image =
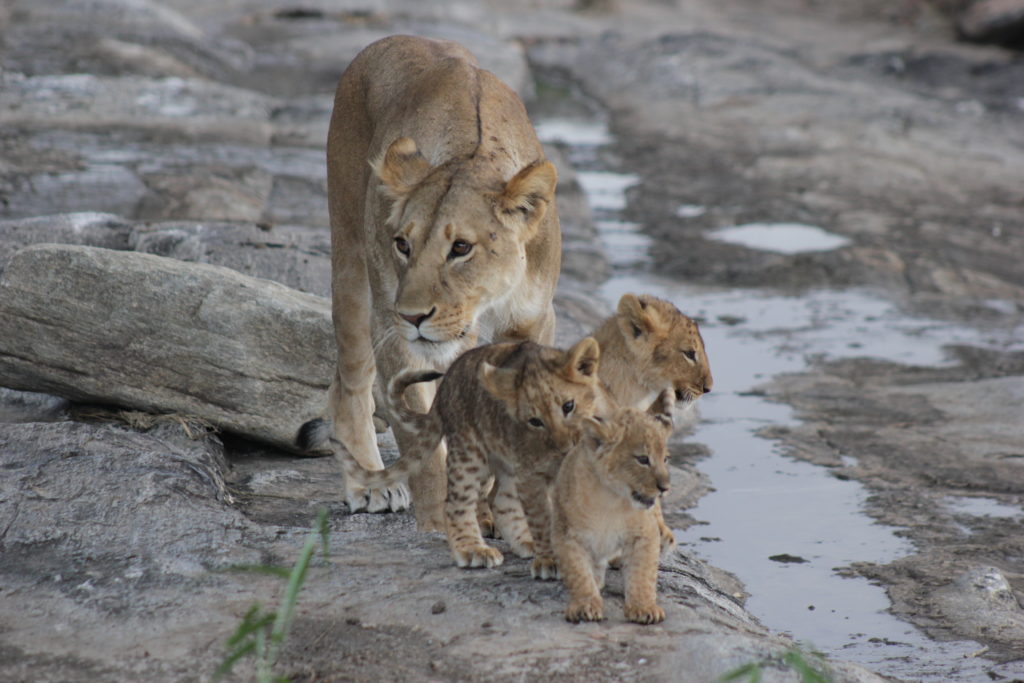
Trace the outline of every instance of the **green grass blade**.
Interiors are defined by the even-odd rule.
[[[801,652],[795,650],[791,650],[785,654],[784,661],[800,675],[803,683],[831,683],[831,676],[816,669],[808,662]]]
[[[237,661],[254,651],[257,645],[255,640],[250,640],[240,647],[231,652],[224,660],[213,674],[213,681],[218,681],[230,672]]]
[[[761,674],[762,668],[760,663],[752,662],[741,666],[726,673],[719,677],[720,682],[725,683],[738,680],[742,678],[747,678],[750,683],[758,683],[761,679]]]

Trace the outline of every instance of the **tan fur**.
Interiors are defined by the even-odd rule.
[[[682,313],[670,302],[648,295],[624,294],[619,301],[616,314],[602,323],[593,335],[601,347],[602,358],[600,376],[612,400],[599,407],[604,412],[610,412],[612,403],[644,410],[659,393],[667,389],[674,391],[677,411],[686,411],[705,393],[712,390],[713,380],[706,351],[697,323]],[[656,506],[655,513],[661,535],[663,552],[675,546],[674,534],[663,521],[660,499]]]
[[[422,453],[429,453],[443,438],[448,445],[446,516],[448,540],[454,561],[460,567],[490,567],[502,564],[502,553],[484,542],[478,520],[478,505],[485,500],[493,479],[497,488],[493,503],[494,524],[518,556],[534,556],[532,571],[536,578],[549,579],[557,576],[555,559],[550,544],[549,489],[562,459],[578,440],[580,422],[592,416],[598,387],[599,345],[591,338],[586,338],[566,352],[530,342],[489,345],[470,350],[453,362],[440,385],[430,413],[421,414],[402,405],[402,394],[412,383],[435,378],[432,373],[406,372],[393,379],[389,392],[393,415],[417,441],[417,447],[385,471],[368,472],[358,468],[348,473],[354,487],[392,485],[422,467]]]
[[[338,363],[331,385],[326,416],[303,426],[299,444],[318,450],[329,441],[345,448],[332,448],[347,469],[349,456],[368,471],[383,468],[374,431],[375,394],[404,370],[445,369],[454,358],[483,338],[492,341],[534,340],[547,345],[554,337],[554,316],[551,302],[560,266],[560,230],[554,202],[556,171],[546,159],[518,96],[492,74],[479,68],[473,56],[456,43],[397,35],[371,44],[353,60],[339,82],[327,143],[328,196],[332,228],[332,292]],[[417,520],[422,529],[443,529],[444,446],[421,456],[424,468],[410,481]],[[357,491],[346,484],[350,509],[401,509],[407,502],[401,486],[385,490]],[[410,389],[408,399],[415,409],[425,411],[433,398],[434,386],[421,382]],[[398,427],[395,434],[403,457],[418,446],[411,434]]]
[[[660,539],[654,504],[669,487],[666,443],[672,429],[670,414],[674,394],[665,390],[646,413],[625,407],[603,422],[586,421],[582,441],[564,460],[554,486],[552,539],[562,579],[570,594],[565,616],[571,622],[602,620],[603,601],[600,593],[609,561],[621,557],[625,589],[625,615],[628,620],[645,624],[660,623],[666,615],[656,603],[656,588]]]

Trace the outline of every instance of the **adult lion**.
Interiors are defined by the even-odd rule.
[[[460,353],[482,341],[553,341],[555,320],[551,303],[560,267],[561,238],[555,202],[556,170],[545,156],[519,97],[457,43],[394,35],[369,45],[352,61],[339,82],[327,143],[328,196],[332,230],[332,307],[339,361],[329,391],[326,416],[306,423],[299,432],[300,447],[321,451],[328,442],[337,458],[352,457],[369,471],[383,468],[373,421],[376,404],[383,414],[387,404],[373,395],[406,369],[445,369]],[[446,482],[443,445],[430,455],[420,474],[409,481],[419,528],[442,531]],[[402,486],[382,491],[363,491],[346,481],[346,498],[351,510],[398,510],[408,505],[408,494]],[[427,412],[437,385],[418,384],[405,395],[411,410]],[[400,454],[414,447],[414,438],[395,427]]]

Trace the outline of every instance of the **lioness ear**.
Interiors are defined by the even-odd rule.
[[[388,148],[384,154],[371,164],[375,173],[382,183],[386,192],[393,200],[406,195],[425,178],[430,169],[430,165],[419,151],[414,141],[406,136],[395,140]]]
[[[674,391],[670,389],[664,389],[657,397],[648,410],[648,414],[652,415],[670,434],[673,427],[673,419]]]
[[[617,316],[619,320],[619,326],[622,334],[628,338],[638,338],[645,334],[650,334],[663,328],[663,324],[661,318],[656,309],[650,305],[647,297],[628,293],[621,297],[617,307]]]
[[[513,369],[506,369],[497,367],[485,361],[480,367],[479,376],[482,384],[486,391],[499,400],[510,401],[516,397],[516,391],[517,371]]]
[[[600,349],[596,340],[592,337],[586,337],[571,348],[566,354],[566,362],[564,368],[564,374],[569,380],[590,379],[596,378],[600,355]]]
[[[521,216],[528,226],[528,230],[531,234],[545,214],[548,204],[554,201],[557,172],[552,162],[542,160],[534,162],[520,170],[507,184],[497,201],[497,210],[506,217]]]

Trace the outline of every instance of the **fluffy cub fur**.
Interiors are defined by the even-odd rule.
[[[407,372],[395,377],[390,386],[391,411],[408,433],[415,435],[416,447],[387,470],[369,472],[356,467],[346,472],[350,488],[392,486],[423,466],[418,454],[430,452],[444,439],[447,443],[447,496],[444,508],[449,546],[455,563],[461,567],[492,567],[502,564],[503,554],[484,542],[477,516],[478,505],[486,498],[493,481],[497,487],[493,502],[494,523],[501,535],[520,557],[534,556],[532,570],[535,578],[556,578],[556,564],[550,544],[550,517],[549,488],[565,455],[578,442],[580,421],[593,415],[598,382],[599,346],[588,336],[567,352],[529,342],[495,344],[470,350],[453,362],[441,383],[429,413],[417,413],[404,406],[402,395],[409,385],[439,377],[435,372]]]
[[[672,303],[652,296],[627,293],[620,298],[616,314],[603,322],[593,334],[601,349],[602,358],[600,376],[606,390],[600,409],[601,413],[610,412],[614,404],[644,409],[664,390],[670,390],[674,395],[676,412],[680,413],[690,408],[702,395],[711,391],[713,380],[706,351],[697,323],[682,313]],[[662,550],[667,550],[675,545],[674,535],[662,518],[660,499],[654,508],[662,540]]]
[[[669,487],[669,474],[666,462],[667,440],[672,430],[671,412],[674,394],[665,390],[646,413],[630,408],[622,408],[606,421],[589,420],[585,423],[582,442],[565,458],[554,485],[552,539],[562,579],[570,594],[566,619],[573,622],[602,620],[603,601],[600,593],[609,561],[620,557],[625,586],[625,616],[630,621],[646,624],[662,622],[666,614],[656,603],[656,581],[661,542],[654,504]]]

